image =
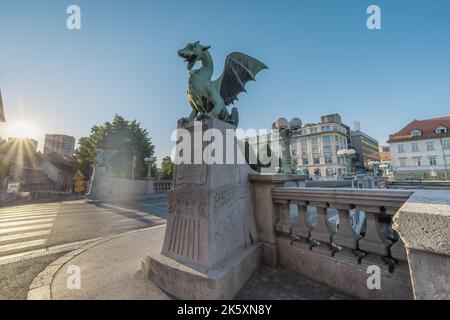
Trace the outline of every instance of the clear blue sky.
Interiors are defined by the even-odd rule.
[[[12,122],[24,117],[39,123],[39,139],[45,132],[69,134],[78,137],[88,135],[91,126],[111,120],[115,112],[140,121],[150,132],[159,157],[169,154],[172,144],[169,138],[178,118],[191,112],[185,97],[188,76],[185,64],[175,53],[188,42],[197,40],[210,45],[216,68],[215,76],[220,75],[226,55],[233,51],[240,51],[258,58],[271,68],[259,74],[257,82],[248,85],[248,94],[241,94],[239,107],[242,128],[268,128],[277,117],[299,117],[305,122],[318,122],[320,115],[338,112],[346,123],[352,126],[355,120],[360,120],[363,131],[385,143],[389,135],[414,119],[450,115],[450,0],[419,1],[407,0],[383,1],[345,0],[275,1],[237,0],[167,1],[59,0],[0,0],[0,81],[7,117]],[[71,4],[80,5],[82,12],[82,31],[66,30],[66,7]],[[369,4],[378,4],[382,11],[382,31],[369,31],[366,27],[366,10]],[[0,136],[4,136],[6,125],[0,123]]]

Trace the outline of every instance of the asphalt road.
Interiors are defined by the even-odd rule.
[[[87,202],[83,200],[77,201],[57,202],[7,207],[0,208],[0,300],[11,299],[24,299],[29,286],[34,277],[48,265],[62,254],[60,249],[67,250],[80,246],[83,241],[114,235],[137,229],[150,227],[164,223],[167,215],[167,198],[162,198],[136,202],[137,201],[107,203]],[[30,259],[30,255],[37,256]]]

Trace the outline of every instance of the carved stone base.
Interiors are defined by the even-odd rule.
[[[185,152],[195,159],[175,166],[174,188],[168,193],[168,215],[166,231],[161,255],[144,258],[143,267],[151,280],[163,289],[181,299],[230,299],[243,286],[260,262],[261,250],[258,239],[253,211],[252,194],[248,175],[255,172],[245,163],[217,161],[219,153],[224,157],[233,153],[238,158],[244,158],[234,136],[234,126],[216,119],[205,119],[200,122],[183,124],[184,139],[195,140],[192,152]],[[204,158],[202,163],[194,164],[199,151],[195,146],[196,136],[212,135],[212,131],[218,135],[213,139],[205,139],[209,141],[219,139],[219,134],[232,140],[223,145],[223,153],[215,149],[215,161],[212,161],[212,151],[209,160]],[[200,139],[200,156],[212,148],[211,145]]]
[[[256,244],[236,254],[227,261],[219,266],[209,270],[201,269],[184,264],[160,254],[152,256],[146,255],[141,263],[141,269],[146,276],[161,289],[179,299],[186,300],[225,300],[234,298],[244,284],[248,281],[252,274],[260,264],[262,248],[260,244]]]

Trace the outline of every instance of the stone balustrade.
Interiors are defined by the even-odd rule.
[[[263,247],[262,263],[272,267],[280,266],[341,291],[352,296],[364,299],[450,299],[450,195],[449,191],[431,190],[330,189],[298,187],[300,180],[294,175],[248,175],[252,185],[254,200],[254,213],[258,231],[259,240]],[[377,286],[369,285],[374,272],[378,272],[379,282]]]
[[[172,189],[173,183],[173,181],[171,180],[157,180],[153,182],[153,188],[155,192],[163,192]]]
[[[250,175],[255,200],[254,212],[259,234],[259,239],[263,246],[262,263],[272,267],[280,266],[341,291],[352,296],[364,299],[413,299],[413,294],[407,256],[403,244],[398,235],[391,227],[393,216],[411,195],[412,191],[377,190],[373,189],[340,189],[306,188],[296,187],[298,179],[293,175]],[[382,286],[378,289],[371,288],[367,285],[369,276],[368,270],[372,270],[373,266],[378,266]]]
[[[279,187],[272,189],[272,197],[274,202],[278,207],[278,220],[274,228],[280,235],[308,243],[312,249],[317,248],[333,256],[340,254],[353,255],[358,263],[367,258],[386,265],[388,272],[394,272],[395,266],[407,261],[403,243],[391,226],[393,216],[412,194],[410,191],[371,190],[339,189],[294,188]],[[354,228],[354,215],[365,216],[364,228],[358,232]],[[339,222],[334,224],[330,223],[330,218],[333,214],[337,216]],[[292,206],[298,212],[296,220],[292,222]],[[311,220],[315,214],[314,225]]]

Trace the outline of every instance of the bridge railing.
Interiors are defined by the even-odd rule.
[[[154,180],[153,187],[155,192],[165,192],[170,190],[173,186],[173,181],[171,180],[156,180],[155,182]]]
[[[281,235],[310,243],[311,248],[319,246],[333,256],[337,253],[343,251],[353,254],[358,263],[367,256],[377,259],[388,266],[389,272],[394,272],[396,265],[407,260],[403,243],[395,231],[391,228],[393,216],[412,194],[408,191],[338,189],[296,188],[279,187],[272,190],[272,199],[277,207],[278,219],[274,229]],[[292,215],[292,211],[297,212],[296,217]],[[364,221],[360,222],[362,216]]]
[[[397,233],[392,227],[393,217],[408,200],[414,191],[400,190],[362,189],[336,188],[332,189],[295,187],[286,185],[295,185],[294,178],[281,175],[250,175],[254,200],[254,212],[260,242],[262,246],[262,264],[272,267],[283,267],[355,297],[366,299],[411,299],[413,294],[409,264],[404,244]],[[382,285],[380,290],[371,290],[367,284],[372,268],[378,270]]]

